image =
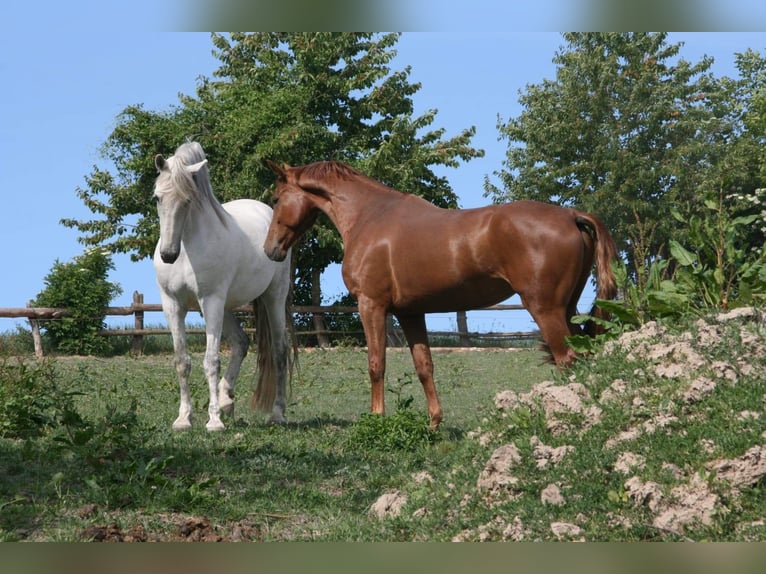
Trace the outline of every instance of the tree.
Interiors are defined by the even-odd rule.
[[[667,255],[668,242],[677,230],[677,223],[668,215],[672,206],[689,212],[697,204],[696,195],[699,182],[708,174],[706,163],[712,142],[702,127],[714,117],[710,104],[718,95],[718,84],[707,72],[712,62],[708,57],[693,65],[678,57],[681,44],[667,45],[665,33],[564,33],[567,45],[556,53],[553,61],[558,64],[556,79],[528,86],[519,99],[524,109],[519,117],[497,124],[502,138],[509,141],[504,168],[497,173],[504,189],[485,183],[486,192],[497,201],[527,198],[573,206],[598,214],[606,222],[639,281],[651,259]]]
[[[221,64],[211,78],[201,78],[195,96],[181,96],[180,105],[166,112],[150,112],[137,105],[124,109],[102,152],[115,165],[115,173],[95,168],[78,194],[92,212],[102,217],[93,221],[61,220],[64,225],[79,229],[84,244],[104,246],[140,259],[151,255],[158,236],[157,217],[150,197],[155,175],[152,158],[157,153],[170,153],[190,135],[204,146],[210,162],[213,187],[220,201],[245,197],[267,201],[275,178],[264,164],[265,159],[297,165],[325,159],[345,161],[387,184],[422,196],[440,206],[456,206],[456,197],[445,177],[437,177],[430,168],[435,165],[455,166],[459,163],[484,154],[470,146],[474,127],[446,140],[442,129],[427,130],[435,118],[434,110],[414,118],[411,96],[421,87],[408,81],[410,69],[392,72],[389,68],[398,34],[338,33],[238,33],[229,35],[212,34],[215,53]],[[310,303],[313,284],[328,264],[340,261],[343,252],[339,236],[329,222],[321,218],[294,253],[297,302]]]
[[[731,121],[736,127],[735,136],[728,147],[729,153],[719,169],[720,188],[724,190],[732,208],[746,214],[758,215],[754,224],[749,227],[746,242],[750,251],[763,253],[766,242],[766,58],[756,51],[747,50],[743,53],[736,55],[736,63],[739,74],[738,80],[725,80],[730,92],[729,104]]]

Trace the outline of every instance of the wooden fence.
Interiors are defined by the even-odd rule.
[[[171,332],[166,328],[144,328],[145,313],[162,312],[161,304],[144,303],[144,294],[134,292],[131,306],[107,307],[104,311],[104,316],[133,316],[133,328],[105,329],[98,332],[103,336],[127,336],[132,337],[131,353],[141,355],[144,335],[167,335]],[[40,322],[55,320],[67,317],[69,310],[65,308],[33,307],[28,306],[24,308],[0,308],[0,318],[25,318],[29,320],[35,347],[35,354],[39,357],[44,356],[40,331]],[[476,341],[526,339],[535,337],[537,332],[480,333],[468,331],[466,312],[456,312],[457,331],[429,331],[429,337],[456,337],[460,347],[469,347],[474,345]],[[323,325],[321,318],[327,314],[346,313],[358,313],[356,306],[307,306],[295,305],[292,309],[293,313],[310,314],[321,319],[316,324]],[[344,332],[331,331],[323,328],[307,331],[297,331],[295,335],[299,337],[316,336],[319,346],[329,345],[329,335],[361,335],[362,331]],[[393,322],[389,315],[389,345],[404,345],[404,338],[393,326]],[[526,309],[521,305],[495,305],[477,310],[510,311],[517,311]],[[244,316],[252,315],[253,310],[251,306],[244,306],[234,310]],[[204,329],[187,329],[188,334],[204,334]],[[246,333],[254,330],[246,328]]]

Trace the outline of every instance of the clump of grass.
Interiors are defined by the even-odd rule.
[[[435,442],[438,435],[429,425],[428,417],[422,412],[416,412],[411,408],[414,398],[410,396],[397,400],[397,410],[390,416],[384,416],[368,413],[362,415],[352,429],[347,442],[348,447],[355,450],[365,452],[375,451],[382,452],[391,452],[402,451],[413,452],[421,447]]]

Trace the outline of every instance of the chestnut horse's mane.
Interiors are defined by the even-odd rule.
[[[302,168],[301,174],[307,178],[322,179],[329,177],[336,177],[342,179],[350,179],[357,176],[367,177],[349,165],[335,161],[321,161],[307,165]]]

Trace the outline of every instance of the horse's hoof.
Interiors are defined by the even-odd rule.
[[[272,425],[278,425],[283,426],[287,424],[287,421],[284,416],[272,414],[268,420],[268,423]]]
[[[221,413],[226,416],[229,417],[233,416],[234,408],[234,402],[227,404],[220,403],[220,407]]]
[[[172,425],[172,431],[186,431],[192,428],[191,422],[187,420],[176,420]]]
[[[209,432],[219,432],[225,430],[225,425],[220,421],[209,421],[206,425],[206,430]]]

